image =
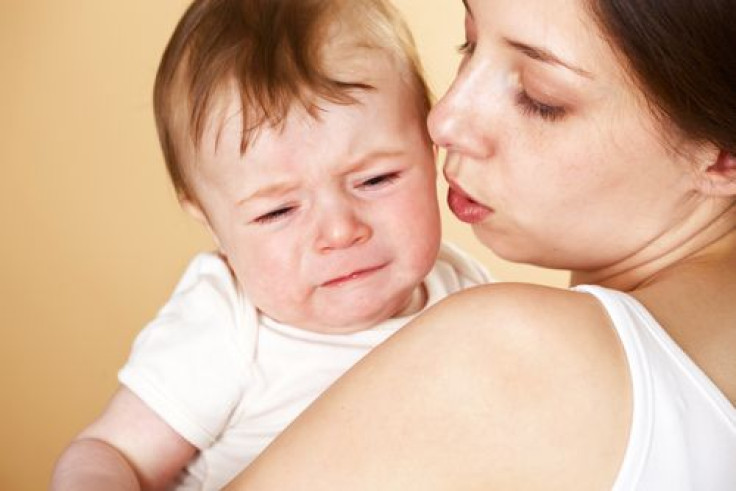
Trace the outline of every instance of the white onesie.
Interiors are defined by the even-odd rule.
[[[335,380],[368,352],[415,316],[390,319],[370,329],[343,335],[315,333],[279,323],[259,313],[238,288],[226,263],[218,255],[205,253],[195,257],[177,286],[170,300],[136,339],[129,360],[119,373],[119,381],[132,391],[184,438],[200,450],[181,477],[178,489],[219,489],[250,463],[274,438]],[[443,243],[437,262],[424,281],[428,296],[427,308],[453,292],[489,281],[485,268],[455,248]]]

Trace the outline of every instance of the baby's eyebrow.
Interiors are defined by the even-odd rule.
[[[504,40],[507,45],[521,52],[529,58],[553,65],[557,65],[568,69],[586,78],[592,79],[595,77],[588,71],[563,60],[545,48],[535,46],[505,38]]]
[[[400,149],[386,149],[384,150],[377,150],[363,155],[358,159],[350,163],[343,172],[343,174],[348,174],[354,172],[360,171],[377,161],[398,158],[405,154],[405,151]]]
[[[236,207],[239,207],[251,200],[261,198],[266,198],[285,194],[299,187],[299,183],[293,179],[286,178],[274,181],[256,189],[236,202]],[[381,149],[365,154],[345,167],[345,169],[340,171],[340,174],[345,175],[363,170],[369,167],[373,163],[377,161],[398,158],[407,153],[401,149]]]
[[[293,190],[298,186],[295,182],[285,180],[283,181],[273,182],[257,189],[253,192],[242,198],[237,201],[236,206],[239,207],[245,203],[253,199],[262,198],[281,195]]]

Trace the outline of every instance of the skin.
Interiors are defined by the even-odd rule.
[[[366,80],[378,90],[357,92],[358,104],[346,105],[321,102],[319,120],[295,107],[282,128],[261,128],[243,156],[239,152],[242,134],[239,99],[231,97],[222,121],[214,119],[196,163],[190,171],[197,203],[186,203],[187,209],[208,226],[241,286],[260,311],[281,322],[325,333],[344,333],[365,329],[395,315],[412,313],[423,305],[408,305],[412,294],[433,266],[439,248],[440,222],[435,186],[434,154],[412,95],[386,55],[363,50],[359,61],[339,76]]]
[[[457,215],[472,222],[475,233],[492,251],[512,260],[572,270],[572,284],[593,283],[628,292],[644,304],[683,350],[698,364],[732,402],[736,402],[736,305],[736,158],[709,144],[694,142],[659,123],[582,4],[574,0],[527,0],[511,4],[500,0],[468,0],[466,24],[467,46],[455,82],[430,115],[429,128],[434,141],[449,152],[444,171],[452,189],[449,201]],[[494,284],[455,294],[428,311],[363,360],[330,389],[233,482],[231,489],[350,490],[563,489],[611,489],[625,453],[631,420],[631,389],[625,357],[605,312],[589,294],[532,285]]]
[[[696,214],[711,198],[696,191],[691,170],[694,158],[712,159],[712,155],[696,156],[687,142],[675,142],[676,148],[668,146],[652,116],[642,110],[642,96],[632,89],[611,51],[597,33],[589,29],[590,20],[577,14],[577,2],[550,2],[530,12],[527,2],[494,13],[491,20],[483,7],[466,17],[467,47],[455,84],[432,113],[429,124],[434,141],[450,151],[444,174],[452,184],[494,211],[489,217],[472,228],[482,242],[507,259],[549,267],[570,269],[590,282],[630,289],[637,281],[635,270],[660,258],[669,249],[679,248],[703,219]],[[531,52],[535,48],[554,54],[561,63],[541,60],[542,55]],[[549,21],[517,21],[531,15],[545,16]],[[499,37],[482,34],[490,27],[502,29]],[[637,229],[628,226],[632,215],[637,215]]]
[[[208,227],[239,282],[257,307],[272,318],[304,329],[339,334],[368,328],[393,316],[407,315],[423,308],[421,282],[435,262],[440,242],[440,222],[435,183],[434,152],[412,90],[396,73],[397,69],[385,54],[362,52],[359,61],[340,64],[335,76],[357,78],[375,89],[356,92],[357,104],[339,105],[321,101],[318,120],[294,107],[282,129],[264,127],[242,156],[240,150],[241,123],[236,113],[241,104],[232,93],[224,93],[220,105],[224,112],[214,112],[190,173],[198,201],[183,201],[183,206]],[[166,489],[198,452],[132,392],[121,386],[101,416],[81,432],[59,459],[52,480],[52,489]]]

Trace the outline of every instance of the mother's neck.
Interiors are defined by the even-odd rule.
[[[718,210],[710,209],[711,216],[706,220],[694,220],[678,234],[674,234],[669,240],[651,244],[642,252],[614,265],[594,271],[571,271],[571,285],[588,284],[595,284],[622,291],[630,292],[655,284],[663,278],[668,278],[681,267],[700,261],[722,261],[727,264],[736,259],[736,202],[731,202]]]

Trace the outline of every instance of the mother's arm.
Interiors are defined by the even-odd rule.
[[[264,490],[314,490],[601,489],[610,488],[623,458],[630,419],[630,388],[623,351],[601,308],[590,295],[529,285],[497,284],[469,290],[440,303],[368,356],[337,383],[293,424],[262,456],[233,482],[233,489]]]

